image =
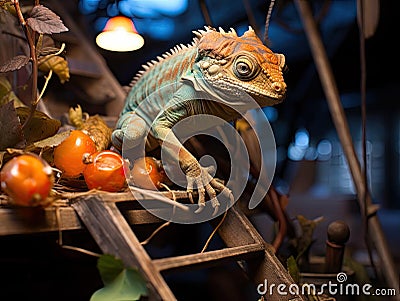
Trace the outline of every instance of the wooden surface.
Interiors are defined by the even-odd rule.
[[[72,205],[83,221],[94,239],[102,250],[104,254],[110,254],[122,260],[125,266],[138,268],[145,279],[148,287],[150,300],[176,300],[172,292],[159,272],[152,263],[151,259],[134,234],[126,221],[114,203],[110,202],[104,202],[95,195],[89,195],[75,200]]]
[[[177,271],[183,269],[203,268],[225,261],[247,261],[249,267],[248,276],[257,284],[263,284],[266,280],[269,284],[289,286],[294,283],[292,279],[274,254],[272,247],[264,241],[244,214],[234,207],[228,210],[226,217],[217,231],[227,247],[221,249],[192,254],[156,259],[152,259],[140,243],[132,229],[114,202],[106,202],[94,194],[74,199],[72,205],[97,243],[104,253],[111,254],[122,260],[126,266],[138,268],[147,281],[150,300],[177,300],[162,276],[161,271]],[[278,294],[268,295],[268,301],[298,301],[305,299],[299,295],[290,295],[282,296]],[[215,226],[222,216],[211,222]]]
[[[90,233],[104,254],[111,254],[122,260],[126,266],[138,268],[147,281],[149,292],[149,300],[177,300],[162,276],[165,272],[178,272],[182,270],[203,268],[229,261],[246,262],[248,267],[245,271],[255,284],[263,284],[266,279],[269,284],[289,286],[294,282],[274,254],[272,247],[265,242],[244,214],[235,207],[231,208],[219,228],[218,233],[226,246],[222,249],[171,257],[152,259],[141,244],[132,229],[131,225],[158,224],[164,222],[143,209],[133,198],[131,192],[125,193],[65,194],[72,198],[61,206],[47,208],[43,210],[28,208],[0,208],[0,235],[11,235],[64,230],[87,229]],[[282,296],[276,295],[268,295],[268,301],[297,301],[304,300],[302,296]],[[186,192],[174,192],[177,198],[186,198]],[[221,216],[211,221],[211,225],[216,226],[222,217]],[[165,196],[172,197],[171,192],[165,192]]]
[[[0,206],[0,236],[26,234],[64,230],[76,230],[84,227],[74,209],[69,204],[69,200],[84,194],[80,193],[63,193],[65,199],[56,204],[42,210],[35,208],[15,208],[5,205]],[[102,200],[108,202],[112,202],[120,204],[124,203],[123,214],[129,224],[147,224],[160,222],[159,218],[151,214],[145,210],[137,210],[131,209],[136,201],[130,191],[119,193],[98,193]],[[187,197],[186,191],[173,191],[177,199],[183,199]],[[172,198],[172,192],[161,192],[162,195],[168,198]]]

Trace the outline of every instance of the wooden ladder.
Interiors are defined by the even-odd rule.
[[[220,264],[229,261],[246,261],[246,273],[253,282],[258,285],[266,283],[271,287],[275,288],[275,294],[266,293],[265,300],[277,301],[304,300],[300,295],[288,295],[277,294],[276,290],[280,284],[287,288],[294,282],[286,270],[275,256],[271,246],[265,242],[257,231],[244,214],[235,206],[229,209],[223,222],[217,231],[226,246],[225,248],[193,254],[155,259],[150,258],[144,247],[140,243],[130,225],[160,220],[145,210],[141,209],[130,210],[127,219],[127,214],[123,215],[115,202],[102,199],[101,195],[87,195],[72,200],[72,206],[75,210],[97,243],[104,254],[110,254],[122,260],[126,267],[136,267],[142,274],[148,285],[148,300],[177,300],[161,273],[168,271],[176,271],[193,266],[199,268],[207,266]]]

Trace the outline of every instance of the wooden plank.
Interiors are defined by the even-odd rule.
[[[264,255],[247,261],[249,267],[246,271],[255,284],[264,284],[266,280],[269,285],[274,285],[275,289],[281,284],[286,286],[286,288],[295,283],[285,268],[275,255],[272,246],[265,242],[264,240],[244,214],[235,206],[231,208],[226,216],[225,220],[221,225],[218,232],[220,236],[227,246],[234,246],[246,244],[253,240],[258,243],[264,246]],[[274,294],[265,296],[268,301],[305,301],[304,296],[287,294],[289,295],[276,294],[276,289]]]
[[[56,207],[51,207],[40,211],[36,209],[28,208],[0,208],[0,236],[15,235],[20,235],[55,231],[76,230],[84,228],[75,210],[71,207],[62,207],[58,208],[59,212],[59,223],[57,222],[56,211]],[[145,210],[121,210],[128,223],[132,225],[152,224],[162,222],[162,220]]]
[[[69,207],[65,207],[59,208],[60,217],[58,225],[56,214],[56,207],[52,207],[41,210],[38,208],[4,208],[0,209],[0,236],[8,235],[27,234],[45,232],[63,230],[73,230],[80,229],[82,226],[80,221],[73,208]]]
[[[151,224],[164,222],[165,221],[145,210],[121,210],[122,213],[126,219],[129,225],[136,225]]]
[[[200,253],[164,258],[158,259],[154,259],[153,262],[159,271],[168,271],[172,270],[183,269],[189,267],[205,268],[206,266],[210,266],[210,264],[216,264],[223,261],[231,261],[253,257],[260,254],[264,252],[264,248],[262,244],[253,244],[249,245],[241,246],[236,247],[228,248]]]
[[[42,210],[35,208],[21,208],[2,206],[0,208],[0,236],[11,235],[18,235],[63,230],[74,230],[81,229],[82,225],[78,216],[73,208],[69,206],[69,199],[73,199],[77,197],[87,195],[87,193],[74,193],[63,193],[63,197],[62,206],[57,205],[48,207]],[[129,191],[120,193],[98,192],[94,195],[104,201],[118,203],[123,209],[121,210],[129,224],[150,224],[162,222],[162,220],[145,210],[139,209],[132,209],[131,202],[133,206],[135,201],[132,193]],[[186,191],[174,191],[172,192],[164,191],[158,193],[164,196],[171,199],[173,192],[177,200],[185,201],[187,197]],[[57,221],[56,210],[59,210],[59,224]]]
[[[115,203],[102,201],[102,199],[95,195],[87,195],[74,200],[72,205],[95,240],[101,249],[103,253],[113,255],[122,260],[127,267],[133,267],[138,268],[146,280],[149,291],[149,300],[177,300],[158,270],[155,267],[151,259],[141,244],[120,212]]]
[[[135,197],[131,191],[117,192],[111,192],[95,191],[97,192],[90,195],[96,195],[104,201],[111,202],[118,202],[135,201]],[[177,200],[187,200],[188,196],[186,191],[176,190],[171,191],[149,191],[149,193],[156,194],[168,198],[172,200],[173,194]],[[88,195],[88,192],[64,192],[61,196],[65,199],[73,199],[82,196]],[[143,193],[142,195],[144,200],[151,200],[152,197]]]

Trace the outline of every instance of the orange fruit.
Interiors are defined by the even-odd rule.
[[[75,177],[79,177],[83,172],[85,168],[85,165],[83,161],[84,155],[88,154],[92,154],[96,152],[96,146],[93,140],[86,134],[82,131],[78,130],[73,130],[70,135],[57,146],[55,147],[54,152],[54,166],[62,171],[62,177],[71,178]]]
[[[162,183],[168,183],[169,181],[163,168],[160,161],[157,160],[153,157],[146,156],[141,158],[136,159],[133,163],[133,167],[131,171],[131,178],[134,184],[139,187],[146,189],[156,190],[162,188]]]
[[[1,177],[1,187],[4,192],[11,197],[11,202],[16,205],[23,206],[35,206],[44,205],[54,183],[54,179],[50,165],[38,156],[34,154],[24,154],[13,158],[4,165],[0,173]]]
[[[88,162],[83,172],[84,179],[89,189],[97,189],[112,192],[117,192],[122,190],[126,185],[125,170],[128,170],[127,164],[120,154],[110,150],[104,150],[90,155],[87,159]]]

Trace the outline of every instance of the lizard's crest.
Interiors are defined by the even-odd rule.
[[[226,32],[221,28],[217,30],[206,26],[204,30],[199,30],[193,32],[198,40],[198,55],[196,62],[198,68],[206,80],[215,87],[223,89],[227,92],[231,90],[239,89],[247,92],[256,99],[258,103],[262,106],[275,104],[281,102],[285,96],[286,88],[282,72],[285,65],[285,57],[281,54],[276,54],[263,44],[251,27],[242,36],[238,36],[234,29]]]

